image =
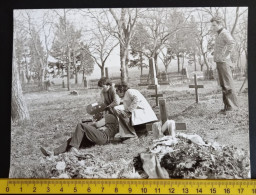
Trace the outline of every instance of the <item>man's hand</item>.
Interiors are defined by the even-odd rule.
[[[130,117],[131,113],[129,111],[121,110],[116,109],[116,112],[123,117],[127,118]]]

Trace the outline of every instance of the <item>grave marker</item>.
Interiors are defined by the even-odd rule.
[[[158,91],[158,87],[159,86],[155,85],[155,94],[150,96],[152,97],[156,97],[156,106],[158,106],[158,99],[159,97],[163,97],[163,94],[159,94]]]
[[[148,85],[148,89],[155,89],[155,85],[158,85],[158,81],[156,75],[156,71],[153,58],[151,58],[149,59],[150,75],[150,80],[151,82],[149,86]]]
[[[198,88],[204,88],[204,85],[197,85],[197,76],[198,75],[194,74],[194,83],[196,84],[192,85],[189,85],[189,88],[195,88],[196,99],[196,103],[200,102],[199,101],[198,90]]]
[[[87,88],[88,87],[87,83],[87,79],[88,78],[84,77],[84,87]]]
[[[162,122],[163,125],[168,119],[168,113],[166,107],[166,101],[165,99],[161,99],[159,100],[160,110],[160,119]],[[175,122],[176,131],[177,130],[186,130],[186,123],[181,123]],[[146,127],[148,131],[152,131],[152,128],[153,122],[151,123],[146,124]]]

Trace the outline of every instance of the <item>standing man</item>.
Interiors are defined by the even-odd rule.
[[[224,109],[220,111],[224,113],[227,111],[231,111],[233,108],[238,106],[238,104],[237,97],[235,93],[233,81],[230,64],[231,63],[230,54],[235,45],[235,41],[229,31],[223,27],[222,23],[222,19],[219,17],[214,17],[211,19],[212,29],[213,31],[217,33],[217,34],[214,47],[214,61],[215,61],[217,65],[217,69],[219,77],[220,85],[222,89],[223,97]]]

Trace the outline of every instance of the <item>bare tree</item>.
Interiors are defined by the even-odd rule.
[[[149,35],[141,22],[140,22],[136,25],[135,32],[135,33],[131,41],[131,53],[134,59],[130,61],[129,66],[130,67],[132,67],[139,66],[137,67],[141,69],[141,75],[143,74],[143,70],[144,66],[146,68],[149,66],[143,62],[145,59],[145,57],[149,59],[150,57],[151,56],[147,53],[146,48],[149,48],[150,41],[149,39]]]
[[[179,50],[177,47],[176,51],[178,59],[178,67],[179,65],[179,55],[181,51],[181,47],[183,47],[183,41],[184,37],[179,35],[187,35],[181,32],[185,31],[189,28],[186,24],[188,19],[190,16],[190,11],[186,9],[178,10],[171,10],[164,8],[152,8],[148,9],[148,13],[144,15],[143,20],[144,25],[148,32],[151,43],[147,49],[149,50],[149,55],[154,58],[156,69],[158,71],[158,56],[160,52],[165,46],[167,44],[169,45],[168,48],[173,47],[174,44],[179,47]]]
[[[11,114],[12,120],[13,122],[18,121],[22,121],[29,120],[30,118],[29,113],[27,107],[27,105],[22,93],[22,90],[19,78],[18,70],[17,65],[15,58],[16,56],[16,52],[14,48],[13,50],[12,77],[12,91],[11,110]]]
[[[76,30],[73,25],[69,22],[67,16],[68,12],[73,11],[69,9],[70,10],[63,9],[62,12],[55,10],[53,11],[58,15],[59,19],[59,23],[55,26],[57,26],[57,31],[55,32],[56,38],[53,45],[52,49],[52,53],[53,55],[57,55],[61,60],[61,61],[67,65],[67,87],[69,91],[71,87],[70,85],[71,67],[72,63],[75,70],[76,75],[77,73],[76,66],[76,59],[75,61],[76,55],[76,51],[78,50],[77,45],[79,44],[79,40],[81,36],[81,32]],[[77,81],[77,75],[76,76],[76,83]]]
[[[51,17],[48,16],[49,12],[49,11],[44,12],[43,15],[43,19],[39,21],[40,20],[35,20],[35,18],[33,18],[33,11],[29,10],[25,10],[27,11],[21,11],[22,23],[23,31],[26,32],[26,36],[28,36],[31,44],[30,52],[34,53],[34,54],[38,60],[38,69],[39,67],[38,73],[38,77],[39,81],[38,85],[42,90],[44,85],[43,85],[45,77],[45,72],[48,65],[49,47],[48,49],[49,41],[49,37],[52,31],[52,25]],[[40,36],[41,34],[45,35],[41,38]],[[46,28],[47,30],[49,32],[46,32]],[[44,43],[44,47],[42,46]]]
[[[113,29],[115,28],[110,29],[110,32],[119,40],[120,50],[121,73],[121,80],[122,82],[127,81],[128,77],[128,70],[127,61],[129,48],[131,40],[134,34],[135,25],[137,21],[138,17],[138,9],[136,8],[121,8],[118,14],[116,10],[110,8],[109,11],[111,15],[114,19],[117,28]]]
[[[162,57],[160,54],[159,57],[164,65],[165,67],[165,72],[168,73],[168,68],[171,63],[171,62],[174,57],[174,52],[173,48],[166,48],[164,49],[161,50]]]
[[[97,64],[101,71],[101,77],[102,77],[106,74],[104,73],[106,61],[107,60],[114,49],[119,43],[114,40],[113,39],[110,33],[103,29],[102,30],[102,26],[98,23],[98,27],[97,30],[93,30],[93,37],[90,45],[91,51],[90,53],[96,64]]]
[[[209,45],[212,41],[213,38],[210,33],[212,33],[211,32],[206,21],[204,19],[205,17],[207,21],[208,19],[205,15],[205,14],[198,12],[199,24],[199,32],[197,36],[197,37],[199,44],[198,46],[202,56],[203,56],[204,64],[206,65],[207,69],[207,74],[209,77],[209,63],[208,58],[209,50]],[[201,69],[202,71],[202,67],[201,65]]]
[[[121,69],[120,67],[121,75],[121,80],[122,82],[127,81],[128,77],[128,55],[129,51],[130,43],[135,31],[135,26],[137,21],[139,17],[139,9],[135,8],[126,8],[114,9],[110,8],[108,9],[104,9],[101,11],[95,11],[88,10],[89,13],[91,17],[95,19],[103,28],[103,29],[107,31],[114,37],[119,41],[120,51],[120,61]]]

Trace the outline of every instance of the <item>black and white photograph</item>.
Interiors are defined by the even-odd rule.
[[[11,106],[11,145],[9,178],[74,178],[157,179],[251,179],[249,123],[248,80],[248,6],[237,7],[157,7],[93,8],[13,9],[13,38]]]

